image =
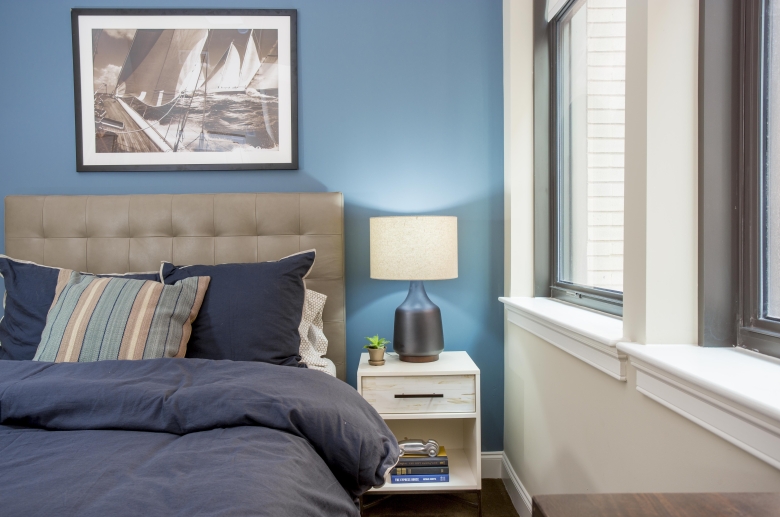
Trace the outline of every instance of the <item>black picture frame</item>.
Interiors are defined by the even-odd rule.
[[[297,9],[129,9],[75,8],[71,11],[73,47],[77,172],[298,170],[298,98]],[[122,51],[102,52],[100,57],[108,63],[103,71],[115,66],[115,84],[101,93],[95,87],[96,57],[104,33],[108,42],[116,33],[129,40],[121,68],[116,72]],[[206,130],[206,125],[226,124],[216,106],[243,107],[229,112],[246,114],[242,120],[233,121],[245,134],[232,133],[234,125],[219,133]],[[182,89],[154,89],[147,98],[146,91],[134,92],[156,81]],[[276,76],[275,118],[272,89],[253,90],[249,84],[273,85]],[[81,68],[86,50],[92,51],[93,65],[89,71]],[[225,41],[233,30],[245,35],[246,41],[231,40],[226,48]],[[261,131],[250,125],[258,109],[264,124]],[[202,117],[197,141],[184,142],[195,133],[197,116]],[[132,108],[132,104],[157,119],[151,123]],[[136,28],[120,28],[134,20],[142,21]],[[194,40],[198,42],[178,52],[173,40],[185,47]],[[201,20],[208,20],[208,26],[191,28]],[[160,71],[147,71],[159,63],[163,55]],[[262,66],[266,66],[267,77],[260,78]],[[106,27],[90,27],[102,20]],[[92,96],[91,106],[82,104]],[[222,84],[215,83],[220,72]],[[252,74],[258,60],[260,68]],[[241,77],[236,80],[236,65]],[[128,73],[128,61],[134,62]],[[166,137],[161,135],[166,123]],[[170,105],[166,114],[159,113]]]

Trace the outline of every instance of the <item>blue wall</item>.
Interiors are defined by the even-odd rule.
[[[368,218],[375,215],[415,213],[456,215],[459,219],[459,279],[427,283],[428,294],[442,309],[447,350],[467,350],[482,370],[483,450],[503,450],[503,311],[496,299],[501,293],[503,269],[503,194],[502,0],[230,0],[230,7],[298,8],[299,44],[300,170],[283,172],[77,173],[75,167],[74,109],[70,7],[158,7],[154,1],[78,0],[25,0],[0,3],[0,47],[5,49],[0,94],[0,194],[107,194],[290,191],[343,191],[346,217],[347,322],[349,381],[353,384],[364,335],[391,335],[394,309],[404,299],[408,283],[369,279]],[[165,7],[220,7],[226,4],[212,0],[166,0]]]

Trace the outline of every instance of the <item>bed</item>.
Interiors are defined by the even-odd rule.
[[[24,360],[0,361],[0,498],[4,515],[358,515],[357,498],[371,487],[383,483],[385,473],[398,461],[398,443],[377,413],[345,381],[345,322],[342,194],[337,193],[104,196],[10,196],[5,199],[5,252],[11,257],[51,267],[98,275],[162,271],[160,263],[204,265],[264,264],[316,248],[316,259],[305,277],[305,287],[328,296],[320,323],[328,342],[327,353],[338,379],[315,369],[244,360],[175,357],[137,361],[109,360],[66,363]],[[241,329],[229,328],[234,343],[240,341]],[[210,293],[218,276],[211,275]]]

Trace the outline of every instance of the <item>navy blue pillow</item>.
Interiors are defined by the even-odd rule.
[[[211,280],[198,316],[193,323],[192,331],[185,358],[226,359],[238,361],[257,361],[280,365],[299,366],[300,335],[298,330],[301,321],[305,294],[304,279],[315,261],[315,251],[300,253],[275,262],[236,264],[178,266],[168,263],[163,264],[161,276],[165,284],[172,284],[190,276],[209,276]]]
[[[27,262],[18,261],[0,254],[0,273],[4,279],[6,292],[4,317],[0,321],[0,360],[32,360],[39,344],[49,310],[53,301],[60,269]],[[159,280],[157,273],[142,273],[122,276],[129,278],[147,280]]]

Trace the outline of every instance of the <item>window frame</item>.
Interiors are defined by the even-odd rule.
[[[550,198],[549,202],[550,206],[549,218],[550,222],[550,262],[549,266],[550,284],[550,297],[556,299],[615,316],[623,317],[623,293],[617,291],[578,284],[561,279],[562,263],[560,253],[564,240],[563,223],[560,209],[563,205],[563,174],[565,170],[563,166],[564,118],[560,108],[563,104],[563,88],[558,86],[562,83],[563,63],[562,50],[559,46],[561,23],[578,3],[587,3],[587,0],[568,0],[549,23],[550,69]]]
[[[765,156],[767,138],[766,115],[766,58],[764,51],[767,35],[765,19],[768,7],[768,0],[745,0],[741,3],[740,18],[740,98],[738,123],[740,139],[738,180],[739,190],[739,288],[738,331],[737,336],[738,346],[780,358],[780,319],[768,318],[765,314],[766,285],[764,281],[765,273],[765,238],[763,228],[766,200],[765,186],[768,173]]]

